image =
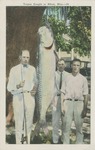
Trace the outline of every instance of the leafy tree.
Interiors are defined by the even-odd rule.
[[[64,34],[68,33],[68,29],[66,25],[65,26],[65,21],[63,20],[59,20],[57,19],[53,16],[49,16],[49,18],[47,19],[51,27],[54,34],[54,38],[56,43],[57,51],[58,51],[60,47],[61,51],[66,50],[68,53],[71,49],[71,44],[67,43],[66,42],[63,37],[63,32]],[[44,25],[46,21],[46,16],[43,16],[42,25]]]
[[[54,34],[55,42],[56,40],[57,52],[60,47],[61,51],[65,51],[70,52],[72,48],[73,48],[75,52],[77,52],[81,55],[88,55],[90,54],[91,46],[91,7],[85,6],[87,7],[59,7],[55,8],[55,7],[51,9],[51,13],[47,18],[47,14],[43,16],[42,24],[44,24],[46,21],[47,20],[50,24],[52,28]],[[64,39],[63,34],[67,34],[71,39],[70,41],[65,40],[65,37]],[[54,14],[54,9],[55,11],[55,12],[59,13],[59,9],[61,13],[60,12],[61,17],[57,17]],[[68,19],[70,23],[67,26],[67,23]],[[58,16],[58,14],[56,15]]]
[[[70,35],[72,39],[72,43],[71,41],[72,47],[74,47],[75,51],[78,51],[80,55],[88,55],[90,54],[91,46],[91,7],[70,7],[70,10],[68,14],[68,18],[70,19]]]

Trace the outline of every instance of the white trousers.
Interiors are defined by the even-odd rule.
[[[76,144],[82,144],[83,142],[83,137],[82,128],[83,122],[83,118],[81,118],[81,114],[83,109],[83,101],[73,101],[65,100],[64,105],[65,113],[65,117],[64,115],[62,122],[63,120],[63,130],[62,128],[63,132],[63,144],[69,144],[70,140],[70,131],[73,118],[74,118],[74,120],[76,128]]]
[[[33,96],[32,97],[30,93],[20,93],[22,94],[18,94],[14,96],[13,97],[13,104],[14,114],[15,124],[16,140],[16,144],[21,144],[22,133],[24,133],[23,128],[24,112],[25,110],[26,119],[26,123],[25,121],[26,125],[27,132],[28,142],[29,145],[30,141],[30,136],[32,128],[33,120],[34,111],[35,105],[35,100]],[[23,100],[24,99],[25,108],[24,109]]]
[[[52,112],[52,126],[53,128],[52,133],[53,143],[58,143],[59,137],[59,129],[60,125],[61,113],[61,101],[60,96],[56,96],[55,98],[57,99],[57,103],[56,110],[53,109]]]

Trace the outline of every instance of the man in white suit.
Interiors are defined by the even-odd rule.
[[[30,136],[32,127],[33,119],[35,104],[35,96],[37,84],[36,71],[34,67],[30,65],[29,64],[30,54],[28,50],[22,50],[20,56],[19,55],[20,60],[20,64],[17,64],[19,65],[13,67],[10,71],[8,84],[7,87],[8,91],[13,95],[13,103],[14,117],[15,121],[16,137],[16,144],[20,144],[24,142],[22,138],[22,136],[25,132],[26,135],[25,135],[27,139],[26,142],[28,145],[30,142]]]

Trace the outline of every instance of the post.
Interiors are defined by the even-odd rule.
[[[22,96],[23,104],[23,108],[24,112],[22,113],[24,113],[23,124],[22,130],[23,130],[21,142],[22,142],[22,145],[26,140],[26,144],[28,144],[27,130],[26,119],[25,106],[24,95],[23,90],[23,86],[22,88]],[[21,68],[21,81],[23,81],[22,69],[22,65]],[[24,128],[25,130],[25,137],[24,134]]]

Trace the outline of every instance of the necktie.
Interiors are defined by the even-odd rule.
[[[60,80],[59,89],[61,89],[62,83],[62,71],[60,74]]]
[[[28,68],[28,65],[27,64],[23,64],[24,69],[25,68]]]

